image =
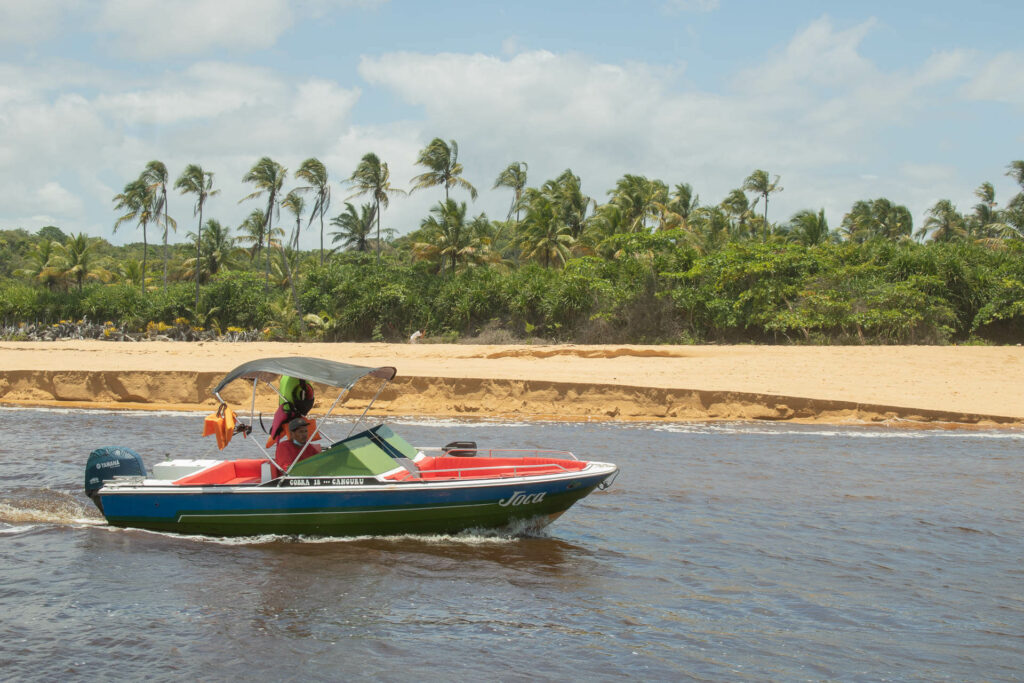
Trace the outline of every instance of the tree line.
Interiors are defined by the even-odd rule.
[[[799,211],[786,221],[770,222],[769,200],[782,189],[779,177],[758,168],[717,204],[703,204],[691,185],[625,174],[601,203],[582,193],[580,179],[570,170],[531,188],[526,162],[511,162],[495,179],[491,188],[512,191],[505,219],[473,214],[456,193],[476,200],[479,190],[465,178],[456,141],[435,138],[420,152],[416,163],[425,171],[411,179],[409,193],[439,188],[444,193],[417,226],[403,235],[382,227],[382,213],[406,191],[393,185],[387,163],[370,152],[340,184],[346,193],[340,213],[330,216],[332,182],[323,163],[310,157],[293,174],[268,156],[258,160],[242,179],[253,191],[239,200],[257,206],[235,229],[204,215],[206,200],[218,192],[213,172],[190,163],[174,181],[163,162],[152,161],[113,198],[115,230],[131,225],[142,231],[142,243],[122,247],[48,226],[31,235],[22,230],[0,232],[0,317],[9,321],[84,316],[115,317],[130,324],[187,319],[197,326],[249,326],[276,338],[400,339],[416,328],[446,339],[502,330],[509,335],[575,341],[935,342],[968,340],[1013,341],[1020,323],[1020,255],[1024,237],[1024,161],[1013,161],[1006,170],[1022,190],[1000,207],[991,182],[976,188],[977,204],[963,214],[947,199],[938,200],[917,228],[908,209],[884,197],[857,201],[833,230],[821,209]],[[190,198],[195,227],[185,244],[169,241],[179,224],[167,207],[176,192]],[[149,228],[159,230],[162,271],[157,277],[149,270]],[[297,248],[303,226],[319,231],[319,248],[305,253]]]

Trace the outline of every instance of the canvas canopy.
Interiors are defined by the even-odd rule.
[[[217,394],[226,386],[237,379],[270,381],[281,375],[285,375],[335,387],[351,387],[358,380],[368,375],[383,380],[392,380],[398,371],[393,367],[370,368],[321,359],[305,357],[282,357],[255,360],[242,364],[227,374],[214,389],[212,393]]]

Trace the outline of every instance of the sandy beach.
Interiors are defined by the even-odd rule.
[[[217,343],[68,341],[64,342],[0,342],[0,404],[143,409],[201,410],[215,404],[209,390],[224,372],[248,360],[273,356],[316,356],[359,365],[398,367],[398,376],[373,408],[377,414],[496,417],[572,420],[785,420],[832,423],[848,423],[1024,425],[1024,347],[911,347],[639,346],[372,344]],[[361,410],[372,391],[355,391],[346,410]],[[240,401],[248,395],[246,387],[238,386],[226,399]]]

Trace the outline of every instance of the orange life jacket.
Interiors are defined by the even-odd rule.
[[[209,415],[204,418],[203,436],[215,435],[217,441],[218,449],[224,449],[228,444],[233,436],[237,422],[237,417],[233,410],[225,404],[222,403],[215,412]]]
[[[219,434],[223,431],[224,417],[224,411],[227,405],[222,403],[218,406],[217,410],[204,418],[203,437],[213,434]]]

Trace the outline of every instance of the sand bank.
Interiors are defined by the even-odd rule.
[[[1024,425],[1024,349],[1017,347],[859,347],[673,346],[499,346],[448,345],[126,342],[75,341],[42,343],[0,342],[0,402],[9,405],[54,405],[109,408],[200,409],[214,405],[209,392],[221,375],[242,362],[266,356],[311,355],[368,366],[394,365],[400,373],[373,410],[379,414],[575,419],[682,420],[744,419],[812,421],[835,423],[876,421]],[[356,392],[348,410],[361,410],[369,393]],[[240,385],[228,400],[242,400],[247,392]]]

